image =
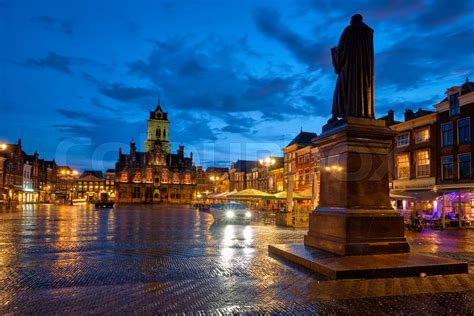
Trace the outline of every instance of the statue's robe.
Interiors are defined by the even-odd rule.
[[[346,28],[341,36],[337,49],[332,54],[335,71],[338,75],[333,101],[333,107],[332,111],[333,117],[339,117],[344,118],[348,116],[367,118],[374,118],[374,62],[373,39],[373,30],[361,21],[360,23],[353,23]]]

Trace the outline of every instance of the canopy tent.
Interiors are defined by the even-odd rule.
[[[271,197],[270,197],[264,199],[277,200],[287,200],[288,196],[288,192],[287,191],[283,191],[272,195]],[[292,200],[311,200],[311,196],[306,196],[293,192]]]
[[[433,200],[435,199],[443,193],[439,192],[435,192],[432,190],[392,190],[390,194],[390,198],[395,199],[403,199],[424,200]]]
[[[222,192],[220,193],[215,193],[208,196],[205,198],[212,199],[226,199],[227,195],[231,194],[231,192]],[[236,192],[235,190],[234,192]]]
[[[272,197],[272,195],[262,191],[254,189],[247,189],[237,192],[233,192],[227,195],[227,198],[237,199],[242,198],[265,198]]]

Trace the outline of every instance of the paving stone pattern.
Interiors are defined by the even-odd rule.
[[[470,273],[466,275],[436,276],[421,278],[403,278],[364,280],[328,280],[321,276],[269,256],[267,244],[301,242],[306,231],[281,228],[256,222],[249,226],[231,225],[215,226],[211,214],[184,207],[144,206],[121,206],[111,210],[96,210],[88,206],[68,206],[42,205],[0,210],[0,314],[111,314],[124,313],[147,314],[153,313],[264,314],[280,313],[336,315],[404,315],[474,315],[474,230],[433,231],[428,229],[420,233],[407,232],[413,251],[428,253],[470,262]]]

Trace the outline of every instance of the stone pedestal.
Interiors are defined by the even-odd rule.
[[[346,124],[328,130],[315,140],[315,144],[319,147],[321,172],[320,191],[320,199],[318,208],[310,215],[309,224],[309,231],[304,240],[305,245],[341,255],[359,255],[405,253],[409,252],[409,246],[404,236],[404,224],[403,217],[396,213],[391,206],[389,198],[388,167],[388,155],[393,136],[392,131],[386,127],[384,121],[349,117]]]
[[[463,273],[468,273],[468,263],[426,255],[409,253],[409,246],[404,236],[404,224],[403,217],[396,213],[391,206],[389,198],[388,169],[388,155],[393,136],[391,130],[385,127],[384,121],[348,117],[346,122],[337,122],[329,128],[323,128],[323,134],[315,139],[315,145],[319,147],[321,172],[320,183],[320,199],[318,208],[310,214],[308,234],[304,237],[304,244],[269,245],[269,253],[327,276],[334,279],[349,278],[376,278]]]

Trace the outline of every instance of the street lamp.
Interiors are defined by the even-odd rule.
[[[260,159],[259,162],[260,164],[266,167],[266,188],[268,187],[269,169],[269,167],[275,164],[276,160],[270,156],[267,157],[263,159]]]
[[[3,143],[3,144],[0,145],[0,149],[3,151],[4,150],[6,150],[7,146],[7,145]]]
[[[216,182],[218,179],[218,177],[216,176],[212,176],[209,178],[210,180],[213,184],[213,190],[214,194],[216,191],[217,193]]]

